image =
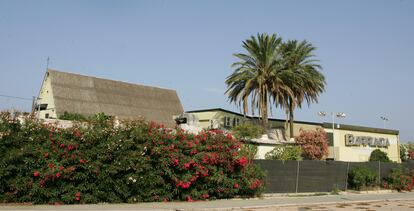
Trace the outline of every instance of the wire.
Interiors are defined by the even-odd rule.
[[[25,100],[32,101],[33,99],[21,97],[16,96],[12,96],[4,95],[0,94],[0,97],[12,98],[16,99]]]

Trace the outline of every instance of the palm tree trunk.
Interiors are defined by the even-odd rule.
[[[294,108],[293,104],[294,105],[292,100],[290,100],[289,109],[289,118],[290,128],[289,126],[290,132],[290,138],[294,138]]]
[[[260,100],[262,101],[261,109],[262,111],[262,124],[263,128],[267,130],[268,128],[268,101],[267,87],[264,87],[263,90],[262,95]]]
[[[245,118],[248,113],[248,95],[245,95],[243,98],[243,106],[244,112],[244,116]]]

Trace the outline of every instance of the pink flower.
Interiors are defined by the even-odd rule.
[[[247,165],[248,161],[248,159],[244,156],[240,158],[236,161],[238,165],[242,166],[243,167]]]
[[[239,187],[238,183],[235,183],[234,186],[235,190],[236,189]]]
[[[35,176],[33,177],[39,177],[40,175],[39,171],[35,171],[33,175]]]
[[[75,195],[75,199],[76,201],[80,201],[81,197],[81,193],[79,192],[78,191]]]
[[[61,143],[63,144],[60,144],[60,147],[63,148],[65,147],[65,144]]]
[[[49,157],[49,153],[47,151],[45,154],[44,152],[44,157],[47,158]]]
[[[65,168],[62,166],[60,166],[59,169],[61,171]]]
[[[57,179],[58,178],[62,175],[61,174],[60,172],[56,174]]]
[[[189,169],[190,167],[190,163],[185,163],[184,165],[185,169]]]
[[[79,161],[81,164],[86,163],[86,160],[82,159]]]
[[[54,164],[52,163],[50,163],[48,164],[49,168],[54,168]]]
[[[71,151],[75,149],[75,147],[71,144],[69,144],[67,148],[68,148],[69,151]]]
[[[179,160],[178,159],[174,159],[173,162],[173,166],[177,166],[179,164]]]

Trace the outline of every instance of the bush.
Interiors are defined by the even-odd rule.
[[[263,133],[264,135],[265,131],[262,126],[258,125],[254,125],[249,123],[244,123],[242,124],[237,126],[232,129],[232,132],[233,134],[236,138],[244,141],[249,140],[255,138],[260,138]]]
[[[70,113],[65,111],[64,114],[59,116],[58,119],[64,120],[81,121],[86,121],[87,119],[86,117],[81,114],[75,113]]]
[[[53,125],[42,125],[31,119],[26,119],[23,124],[11,119],[9,114],[1,113],[0,118],[0,202],[32,202],[37,204],[54,203],[62,203],[66,204],[110,202],[115,203],[147,201],[197,200],[223,198],[238,196],[246,197],[260,194],[264,188],[264,173],[245,156],[239,153],[241,143],[231,136],[220,131],[204,131],[197,135],[189,134],[179,129],[168,129],[155,124],[142,121],[121,122],[120,126],[115,127],[112,119],[102,114],[90,119],[86,126],[61,129]]]
[[[326,132],[321,128],[318,128],[314,131],[309,131],[301,129],[300,130],[300,134],[299,136],[294,139],[296,139],[296,143],[301,147],[302,151],[302,155],[305,159],[314,160],[319,160],[323,158],[324,156],[328,155],[328,140]]]
[[[398,191],[412,191],[412,190],[414,183],[413,171],[411,175],[405,174],[404,173],[402,168],[396,168],[391,171],[391,172],[390,176],[385,179],[383,183],[383,187],[389,189],[394,189]]]
[[[242,155],[246,156],[247,158],[251,160],[255,159],[258,150],[258,146],[253,144],[243,143],[241,147],[240,152],[239,154]]]
[[[370,156],[369,161],[377,161],[386,162],[390,162],[390,160],[386,152],[381,151],[380,149],[376,149],[373,151],[372,152]]]
[[[366,167],[360,166],[354,168],[349,172],[348,179],[348,184],[349,184],[351,188],[353,188],[357,190],[365,189],[366,188],[375,186],[377,181],[378,176],[377,172],[374,171]]]
[[[267,153],[266,152],[265,159],[276,160],[284,160],[282,161],[289,160],[302,160],[301,154],[302,152],[300,147],[299,146],[291,145],[280,145],[282,146],[277,146],[271,151]]]

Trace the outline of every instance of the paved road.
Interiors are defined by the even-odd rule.
[[[192,202],[147,203],[129,204],[105,204],[83,205],[73,205],[49,206],[45,205],[27,206],[5,206],[0,205],[0,210],[149,210],[153,211],[160,210],[164,211],[169,210],[173,211],[182,210],[188,211],[193,210],[231,210],[256,211],[279,210],[349,210],[353,207],[357,210],[414,210],[414,193],[386,193],[364,194],[348,194],[334,195],[312,196],[270,196],[258,199],[243,199],[221,200],[212,201]],[[371,209],[377,206],[378,209]],[[389,209],[385,208],[389,205]]]

